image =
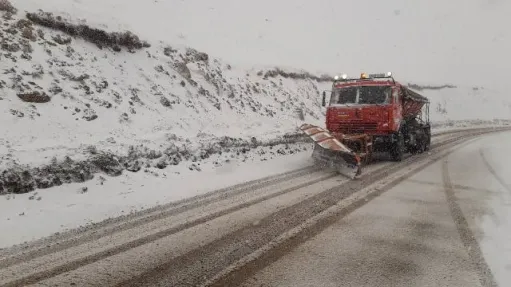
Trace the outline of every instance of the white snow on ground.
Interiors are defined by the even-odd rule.
[[[9,25],[0,27],[3,42],[21,45],[21,51],[11,52],[0,49],[0,171],[17,163],[36,167],[48,164],[55,158],[60,162],[68,156],[75,161],[84,160],[102,151],[125,155],[133,145],[137,151],[142,144],[150,152],[161,153],[148,167],[143,166],[138,173],[124,172],[119,178],[102,175],[107,181],[98,186],[99,174],[91,181],[67,184],[20,195],[11,194],[0,197],[0,218],[12,232],[0,242],[4,246],[113,216],[198,194],[223,186],[303,166],[307,162],[308,152],[294,153],[304,145],[253,148],[249,153],[248,163],[241,163],[247,156],[238,157],[239,148],[192,162],[203,155],[201,149],[225,136],[242,139],[248,142],[270,140],[292,132],[303,122],[324,125],[323,110],[320,106],[320,91],[329,89],[330,83],[309,78],[295,79],[280,76],[264,78],[268,62],[261,59],[250,59],[265,65],[256,66],[230,62],[230,52],[252,57],[251,50],[233,43],[262,29],[268,31],[274,29],[259,25],[268,9],[247,9],[254,17],[235,13],[223,14],[232,1],[221,1],[209,10],[207,19],[196,9],[183,8],[178,1],[153,1],[149,2],[110,0],[73,1],[55,0],[20,0],[11,2],[20,10],[11,20],[1,19]],[[436,130],[476,124],[465,120],[510,119],[511,103],[506,92],[474,84],[441,89],[426,89],[421,92],[431,99],[431,120],[443,124],[434,126]],[[34,25],[35,41],[24,39],[17,21],[24,18],[25,12],[36,12],[39,8],[63,17],[73,23],[82,23],[111,32],[129,29],[152,45],[132,53],[127,51],[115,52],[107,48],[102,49],[79,38],[72,38],[69,44],[55,44],[55,36],[67,37],[64,33]],[[17,93],[35,91],[46,92],[52,99],[47,103],[29,103],[19,100]],[[224,42],[224,53],[204,56],[210,41]],[[164,152],[184,149],[192,155],[175,166],[170,163],[178,156]],[[264,21],[288,29],[298,29],[278,20],[282,16],[276,14]],[[234,21],[254,21],[249,25],[252,30],[234,29],[229,17]],[[204,28],[212,22],[219,28],[223,27],[227,33],[215,34]],[[266,38],[257,49],[264,50],[268,56],[274,47]],[[341,71],[345,61],[356,62],[360,55],[337,59]],[[413,83],[440,86],[445,83],[416,79]],[[153,168],[160,158],[172,165],[161,169]],[[202,26],[184,27],[192,19],[201,19]],[[183,43],[197,43],[201,51],[189,50]],[[198,40],[198,29],[204,29],[203,39]],[[321,52],[321,42],[315,42],[316,51]],[[210,12],[215,10],[224,12],[213,17]],[[370,68],[380,69],[387,66],[376,64]],[[77,191],[86,186],[89,190],[82,194]],[[179,34],[187,28],[184,40]],[[286,67],[285,71],[304,72]],[[285,49],[300,49],[299,44]],[[173,4],[182,7],[172,11]],[[204,6],[196,0],[193,5]]]
[[[108,218],[124,215],[131,212],[205,193],[210,191],[256,179],[305,167],[311,164],[310,159],[310,152],[299,152],[292,155],[281,156],[268,161],[250,160],[245,162],[235,159],[219,168],[212,165],[203,165],[201,173],[184,169],[174,168],[174,173],[167,170],[148,169],[148,172],[126,173],[117,177],[98,177],[91,181],[84,183],[75,183],[27,193],[0,197],[0,229],[10,231],[2,234],[0,238],[0,248],[6,247],[50,235],[54,233],[101,221]]]

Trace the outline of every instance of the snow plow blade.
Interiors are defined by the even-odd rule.
[[[299,128],[314,141],[314,147],[312,156],[316,164],[317,164],[333,168],[341,174],[352,179],[359,177],[361,174],[361,163],[360,156],[345,146],[342,142],[337,139],[326,130],[317,126],[306,124],[304,124]]]

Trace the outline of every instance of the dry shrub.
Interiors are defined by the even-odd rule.
[[[7,0],[0,0],[0,11],[3,11],[8,12],[14,14],[18,13],[17,12],[17,9]]]
[[[53,41],[61,45],[67,45],[71,43],[72,39],[69,37],[62,37],[61,35],[57,35],[52,37]]]
[[[42,92],[43,93],[36,91],[35,92],[25,93],[17,94],[17,95],[21,100],[25,102],[36,103],[46,103],[50,101],[51,99],[46,93]]]
[[[19,44],[15,43],[2,42],[1,44],[0,42],[0,49],[6,51],[15,53],[21,50],[21,46]]]
[[[274,69],[276,70],[270,70],[265,73],[264,76],[265,79],[270,77],[274,77],[281,76],[285,78],[298,79],[310,79],[315,80],[319,82],[329,82],[333,81],[333,77],[326,75],[316,76],[311,74],[307,72],[300,73],[290,72],[286,72],[278,68]],[[260,75],[260,73],[257,74]]]
[[[436,86],[428,85],[421,85],[410,83],[408,83],[407,86],[412,89],[419,90],[417,91],[430,90],[438,90],[452,88],[456,88],[457,86],[449,84],[440,85]]]
[[[188,48],[186,52],[186,55],[190,60],[197,61],[207,62],[209,60],[209,56],[207,53],[201,52],[198,51],[192,48]]]
[[[120,33],[118,32],[107,32],[101,29],[93,28],[83,24],[77,25],[69,23],[58,17],[54,17],[52,13],[44,12],[36,13],[27,13],[26,17],[35,23],[49,28],[61,31],[73,37],[80,37],[90,42],[95,44],[99,47],[110,47],[119,52],[121,46],[125,47],[128,49],[140,49],[150,47],[148,43],[140,40],[138,36],[129,31]]]
[[[22,37],[23,37],[32,41],[36,41],[37,39],[37,37],[35,33],[34,34],[34,29],[31,27],[24,27],[22,31]]]

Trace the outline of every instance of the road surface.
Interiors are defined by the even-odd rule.
[[[486,266],[484,262],[470,269],[472,263],[482,258],[459,211],[461,205],[448,205],[457,185],[461,183],[455,168],[440,161],[451,153],[449,160],[461,152],[459,144],[490,131],[487,129],[441,134],[434,137],[430,153],[405,158],[401,163],[380,162],[366,168],[362,180],[350,181],[332,172],[311,167],[225,189],[205,195],[104,222],[84,230],[68,232],[22,246],[0,251],[0,286],[202,286],[238,286],[244,282],[248,286],[320,286],[324,283],[338,285],[387,285],[456,282],[464,286],[493,278],[481,274]],[[432,278],[432,273],[447,277],[442,280]],[[464,251],[467,247],[473,248],[468,252]]]
[[[492,271],[481,249],[479,242],[483,240],[482,228],[477,224],[483,216],[493,213],[487,202],[489,197],[511,192],[509,174],[511,167],[505,152],[499,152],[502,147],[511,153],[511,138],[510,133],[484,137],[467,145],[400,183],[366,205],[331,225],[321,233],[274,262],[246,280],[242,286],[433,286],[498,286],[494,273],[498,266]]]

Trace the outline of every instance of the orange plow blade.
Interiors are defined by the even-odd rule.
[[[308,124],[304,124],[299,128],[314,141],[314,147],[312,155],[316,163],[336,169],[341,174],[350,178],[355,178],[361,175],[361,160],[359,156],[340,141],[323,128]]]

